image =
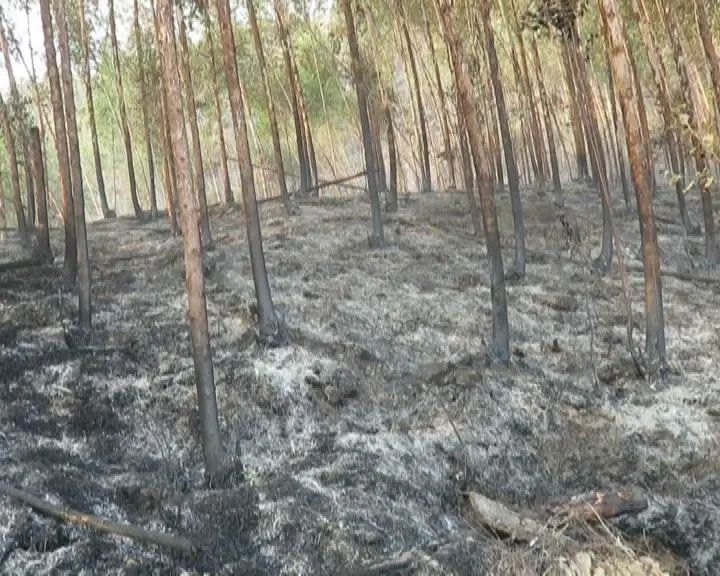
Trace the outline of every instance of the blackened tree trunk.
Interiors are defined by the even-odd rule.
[[[41,261],[46,262],[51,262],[53,258],[50,243],[47,204],[47,199],[42,148],[41,143],[40,133],[37,127],[32,127],[30,136],[31,142],[31,165],[33,172],[33,179],[36,185],[37,219],[38,219],[36,231],[38,242],[38,256]]]
[[[145,73],[145,63],[143,41],[140,24],[139,13],[139,4],[138,0],[133,0],[134,16],[134,31],[136,44],[137,54],[138,77],[139,81],[141,106],[143,121],[143,130],[146,147],[146,153],[148,166],[149,188],[149,197],[151,208],[151,218],[157,218],[157,206],[155,176],[155,169],[151,133],[151,125],[148,110],[149,95]]]
[[[344,15],[346,30],[350,52],[353,78],[356,90],[362,135],[369,196],[371,206],[372,220],[373,225],[371,241],[371,246],[380,247],[384,246],[384,236],[380,202],[378,188],[371,128],[368,113],[368,101],[366,87],[366,75],[359,48],[356,35],[353,11],[349,0],[340,0],[341,7]]]
[[[700,190],[702,202],[705,228],[705,255],[709,264],[713,267],[718,261],[718,251],[715,234],[715,228],[713,212],[712,192],[715,187],[710,176],[704,145],[699,136],[700,132],[698,120],[699,116],[692,97],[689,74],[687,66],[687,57],[681,44],[677,26],[669,3],[665,0],[660,10],[667,35],[670,39],[675,64],[683,92],[683,101],[681,105],[681,111],[685,113],[687,117],[695,162],[697,184]]]
[[[29,238],[22,200],[22,194],[20,182],[17,156],[15,146],[15,141],[10,118],[10,114],[4,101],[0,94],[0,121],[5,141],[11,180],[11,184],[18,231],[22,239],[23,243],[27,243]]]
[[[96,122],[90,65],[90,55],[88,27],[85,13],[84,0],[78,0],[79,8],[79,20],[82,49],[82,67],[83,81],[85,88],[86,103],[93,150],[93,155],[95,171],[103,218],[107,219],[116,216],[110,209],[108,204],[102,167]]]
[[[371,128],[372,140],[373,143],[378,189],[381,199],[387,192],[387,181],[382,143],[381,122],[381,116],[385,115],[381,112],[382,106],[378,94],[371,94],[369,97],[369,107],[368,111]]]
[[[626,36],[616,0],[599,0],[604,23],[604,29],[613,76],[624,123],[633,183],[636,193],[641,234],[645,285],[646,335],[646,359],[649,365],[655,369],[665,364],[666,357],[660,261],[657,237],[652,202],[652,189],[647,162],[646,148],[642,140],[643,134],[637,100],[643,95],[634,91],[635,85],[632,69],[628,55],[628,47],[625,40]]]
[[[286,339],[284,327],[276,312],[272,299],[265,263],[253,172],[244,109],[244,97],[241,87],[237,64],[234,38],[229,0],[216,0],[225,73],[228,89],[241,177],[245,217],[249,248],[258,308],[260,339],[268,345],[281,345]]]
[[[168,117],[176,169],[178,198],[181,208],[188,306],[198,402],[201,435],[206,475],[211,484],[222,481],[226,467],[226,457],[220,434],[210,338],[209,336],[202,257],[202,246],[198,222],[198,208],[193,194],[190,163],[182,111],[182,97],[178,74],[179,67],[176,53],[171,0],[155,0],[157,8],[158,26],[160,37],[162,72],[167,89]]]
[[[2,171],[0,169],[0,242],[5,241],[6,237],[5,229],[7,226],[7,218],[4,197],[5,199],[5,192],[4,188],[3,183]]]
[[[526,256],[524,220],[519,188],[519,177],[512,139],[500,72],[500,68],[495,45],[494,33],[491,23],[491,4],[485,1],[482,5],[480,19],[482,24],[489,69],[495,100],[504,156],[508,178],[512,208],[515,239],[515,252],[514,263],[510,273],[514,277],[521,278],[525,276]]]
[[[269,120],[279,187],[280,193],[288,213],[292,211],[288,190],[287,189],[282,151],[274,101],[268,76],[265,56],[255,11],[254,0],[246,0],[247,9],[254,43],[259,65],[261,77],[265,93],[265,98],[268,115]]]
[[[304,196],[308,194],[311,183],[309,158],[302,114],[300,108],[297,81],[292,60],[289,36],[286,25],[284,9],[282,5],[283,0],[274,0],[274,6],[278,31],[282,47],[285,66],[290,88],[290,95],[296,138],[300,176],[300,184],[299,195]]]
[[[319,182],[319,178],[317,162],[314,144],[304,93],[298,68],[292,48],[292,44],[290,44],[290,56],[295,78],[295,84],[298,95],[298,101],[303,127],[303,132],[305,140],[305,149],[310,170],[310,186],[313,187]]]
[[[109,16],[110,32],[115,74],[115,80],[120,118],[121,128],[126,157],[131,199],[135,215],[141,221],[144,217],[138,197],[131,138],[128,121],[122,79],[122,74],[117,39],[114,6],[114,0],[109,0]]]
[[[212,25],[209,12],[209,5],[203,8],[205,28],[210,48],[210,56],[212,79],[213,94],[215,107],[221,164],[224,200],[226,204],[231,205],[235,202],[231,184],[228,163],[226,142],[224,134],[222,108],[220,98],[218,82],[218,72],[215,53],[215,46],[212,31]]]
[[[56,56],[50,7],[50,0],[41,0],[40,3],[47,71],[50,88],[55,130],[55,147],[58,160],[58,165],[62,195],[62,207],[65,236],[65,246],[63,275],[65,283],[71,286],[75,284],[77,274],[78,260],[76,231],[72,190],[65,124],[63,98],[58,69],[56,63]]]
[[[487,160],[483,152],[482,131],[479,121],[471,83],[465,68],[466,57],[453,21],[451,6],[453,0],[436,0],[440,11],[444,32],[452,59],[458,97],[461,103],[477,172],[488,258],[490,265],[491,295],[493,319],[493,334],[491,350],[491,356],[501,362],[508,363],[510,359],[509,338],[509,327],[503,263],[493,189]]]
[[[426,118],[422,99],[421,86],[415,55],[415,49],[412,42],[406,20],[407,18],[403,6],[403,0],[398,0],[396,4],[400,20],[401,29],[405,41],[415,94],[420,137],[421,151],[420,149],[421,161],[421,191],[428,192],[432,190],[429,143]]]
[[[79,325],[84,330],[91,330],[91,283],[89,253],[87,239],[81,161],[76,117],[75,104],[67,20],[64,0],[55,0],[55,17],[58,33],[61,62],[62,95],[65,113],[65,122],[73,199],[74,214],[77,236],[78,271]]]
[[[192,144],[192,162],[194,178],[194,186],[199,208],[200,224],[201,235],[203,246],[207,251],[212,250],[213,244],[209,221],[202,151],[197,116],[197,109],[191,70],[186,27],[182,10],[178,7],[177,16],[179,24],[180,56],[181,73],[183,81],[187,111],[187,120],[189,124]]]
[[[398,210],[398,159],[395,132],[389,100],[385,100],[384,107],[387,129],[388,152],[389,160],[389,178],[386,203],[386,210],[389,212],[394,212]]]

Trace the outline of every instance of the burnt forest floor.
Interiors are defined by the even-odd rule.
[[[228,453],[241,456],[245,480],[229,490],[208,490],[204,484],[186,306],[181,240],[169,236],[166,220],[142,223],[127,218],[90,225],[96,351],[88,352],[67,347],[61,323],[75,316],[75,297],[61,291],[60,264],[0,272],[0,481],[63,505],[118,521],[189,536],[203,549],[196,559],[54,521],[0,496],[0,574],[171,574],[186,571],[232,574],[586,574],[573,565],[592,560],[593,574],[720,573],[720,275],[702,268],[702,237],[684,237],[671,191],[663,190],[656,202],[663,266],[671,271],[716,277],[717,283],[666,277],[663,283],[670,370],[664,382],[638,380],[626,344],[621,279],[616,265],[606,279],[592,273],[591,258],[599,244],[599,204],[595,192],[568,185],[564,209],[530,190],[524,192],[529,259],[526,279],[507,286],[513,357],[509,368],[487,363],[485,351],[491,328],[487,262],[483,240],[473,237],[462,192],[405,196],[398,213],[385,216],[386,249],[368,248],[369,206],[362,197],[302,204],[299,215],[284,217],[278,205],[262,205],[264,244],[274,299],[288,325],[289,345],[270,351],[258,347],[254,333],[254,294],[241,209],[212,208],[215,250],[208,259],[207,296],[222,430]],[[501,541],[476,524],[463,493],[475,490],[514,509],[537,514],[578,494],[600,489],[633,490],[650,500],[647,512],[594,529],[578,529],[575,548],[560,549]],[[616,205],[616,219],[627,254],[638,345],[643,345],[642,273],[637,217]],[[512,258],[511,220],[507,192],[498,198],[507,268]],[[2,261],[20,258],[12,238],[0,246]],[[699,200],[689,195],[692,217],[701,221]],[[60,231],[53,231],[54,251],[61,256]]]

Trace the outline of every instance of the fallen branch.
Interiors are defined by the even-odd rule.
[[[147,543],[169,548],[185,554],[194,554],[197,549],[195,545],[187,539],[170,534],[152,531],[134,525],[117,523],[95,516],[86,514],[73,510],[54,505],[28,493],[0,482],[0,494],[17,500],[29,506],[37,512],[55,519],[61,522],[83,526],[102,532],[128,538]]]
[[[720,284],[720,277],[709,275],[703,275],[665,269],[662,269],[661,274],[663,278],[673,278],[684,281],[711,284]],[[581,261],[574,260],[571,258],[563,257],[559,251],[541,250],[528,250],[527,255],[537,261],[546,261],[552,259],[561,260],[565,263],[581,266],[586,265]],[[626,270],[637,273],[644,273],[642,265],[628,264]],[[503,245],[503,248],[511,248],[513,245]]]
[[[388,559],[384,559],[371,564],[364,565],[361,569],[353,573],[353,576],[362,574],[363,576],[367,576],[410,573],[408,571],[415,567],[418,556],[416,550],[410,550]]]
[[[262,198],[258,198],[257,200],[257,204],[261,205],[262,204],[274,202],[281,201],[283,200],[282,196],[270,196],[268,197]]]
[[[668,270],[663,269],[661,272],[662,277],[669,277],[684,281],[711,284],[720,284],[720,277],[705,275],[699,275],[690,273]],[[632,265],[627,268],[634,272],[643,272],[642,266]]]
[[[328,187],[335,185],[339,185],[355,179],[366,175],[366,171],[364,170],[357,173],[330,181],[325,180],[321,180],[318,184],[312,186],[307,190],[312,191],[319,190],[323,188]]]

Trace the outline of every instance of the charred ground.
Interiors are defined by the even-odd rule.
[[[61,293],[61,273],[56,265],[1,272],[0,281],[0,480],[82,511],[190,536],[204,548],[198,558],[182,558],[160,550],[54,523],[7,499],[0,500],[0,573],[12,574],[100,572],[173,573],[181,569],[226,573],[369,574],[373,563],[410,552],[406,573],[486,574],[550,568],[578,550],[545,551],[507,545],[475,526],[462,492],[472,488],[517,509],[542,510],[573,495],[597,489],[633,489],[650,499],[649,511],[610,527],[635,554],[655,557],[665,570],[712,574],[720,570],[719,378],[720,282],[663,279],[671,369],[666,381],[650,383],[637,379],[627,349],[619,272],[602,279],[592,273],[590,249],[597,245],[597,199],[584,188],[566,191],[566,206],[558,210],[549,198],[524,192],[530,254],[527,279],[508,287],[514,361],[507,369],[487,363],[484,342],[490,328],[490,302],[483,242],[471,236],[464,195],[445,193],[408,197],[386,221],[387,249],[368,249],[367,205],[359,199],[323,200],[286,219],[272,204],[263,207],[265,248],[275,301],[285,315],[291,344],[276,350],[259,349],[254,338],[254,296],[241,213],[219,208],[211,214],[217,248],[208,258],[207,294],[222,428],[228,449],[242,458],[246,478],[232,490],[206,490],[203,481],[180,241],[168,237],[167,222],[110,221],[91,225],[96,333],[92,352],[67,347],[61,322],[73,316],[74,297]],[[684,237],[668,190],[656,202],[664,269],[706,276],[711,272],[688,269],[688,259],[701,262],[702,239]],[[618,208],[615,218],[627,249],[638,339],[642,334],[642,277],[636,217]],[[598,559],[613,555],[607,534],[581,533],[581,542]],[[500,196],[501,230],[510,228],[509,198]],[[3,249],[9,259],[20,256],[9,240]]]

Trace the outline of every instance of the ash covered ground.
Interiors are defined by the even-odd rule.
[[[272,351],[257,347],[254,331],[254,294],[241,210],[214,208],[211,217],[217,247],[208,259],[207,295],[221,423],[228,451],[242,459],[245,480],[231,489],[210,490],[204,485],[186,307],[181,240],[169,238],[166,222],[107,221],[89,226],[95,301],[95,352],[68,349],[61,322],[74,317],[75,298],[61,291],[60,264],[0,272],[0,481],[63,505],[110,519],[189,536],[203,549],[195,558],[53,521],[0,496],[0,574],[172,574],[184,571],[229,574],[603,574],[720,573],[720,275],[701,268],[702,238],[684,236],[671,191],[663,191],[655,204],[664,269],[716,277],[717,282],[663,279],[670,371],[664,382],[638,380],[628,351],[620,275],[616,266],[608,278],[594,276],[590,259],[599,244],[599,201],[591,190],[567,189],[564,209],[532,191],[524,192],[529,254],[527,278],[508,286],[513,360],[508,368],[487,363],[485,351],[491,328],[487,263],[483,241],[472,236],[464,195],[457,192],[406,196],[398,213],[386,216],[386,249],[372,251],[368,245],[369,208],[362,198],[329,199],[301,206],[300,214],[286,218],[275,204],[262,206],[265,248],[274,299],[288,323],[289,345]],[[596,489],[633,490],[650,500],[645,513],[577,534],[575,547],[556,549],[504,542],[477,524],[463,494],[470,489],[539,517],[551,505]],[[627,255],[638,346],[643,340],[642,274],[637,217],[616,206],[616,220]],[[507,193],[498,198],[507,268],[512,254],[511,218]],[[0,246],[3,261],[21,257],[12,238]],[[690,196],[692,214],[700,221],[699,202]],[[59,230],[54,232],[55,254],[61,254]]]

